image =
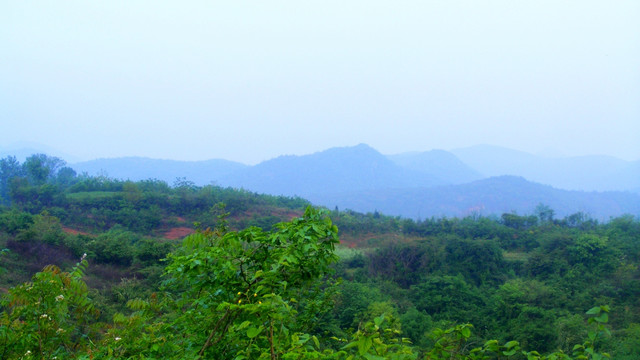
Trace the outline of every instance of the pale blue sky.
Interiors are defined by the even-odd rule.
[[[632,161],[640,157],[640,1],[376,1],[111,1],[8,1],[0,1],[0,148],[22,141],[38,142],[84,159],[132,155],[185,160],[224,158],[251,164],[283,154],[306,154],[332,147],[366,143],[386,154],[491,144],[531,152],[569,155],[608,154]]]

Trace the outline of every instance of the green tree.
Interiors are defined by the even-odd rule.
[[[541,203],[536,206],[535,211],[536,216],[540,219],[540,222],[544,224],[547,223],[552,223],[554,219],[555,211],[552,209],[547,205]]]
[[[32,185],[41,185],[54,178],[57,174],[58,170],[66,165],[65,161],[56,157],[48,156],[45,154],[35,154],[28,157],[23,164],[24,172]]]
[[[0,204],[10,204],[10,191],[11,179],[23,176],[23,170],[20,164],[14,156],[9,156],[0,160]]]
[[[279,224],[274,232],[265,232],[258,228],[250,228],[236,232],[228,232],[224,221],[216,231],[208,230],[194,234],[185,239],[183,246],[168,257],[166,288],[179,296],[166,304],[173,304],[176,315],[156,321],[154,325],[142,325],[146,321],[157,318],[157,309],[152,302],[140,300],[130,304],[137,312],[127,318],[118,317],[119,326],[111,332],[112,339],[119,338],[123,342],[113,343],[112,350],[123,357],[137,355],[172,358],[180,348],[180,358],[229,358],[242,359],[279,358],[296,347],[320,315],[330,309],[330,298],[326,295],[329,284],[323,280],[337,258],[334,253],[338,230],[323,212],[308,208],[302,218]],[[160,332],[166,341],[158,342],[159,338],[148,329]]]
[[[74,359],[80,353],[91,346],[91,337],[95,338],[89,327],[91,320],[97,313],[88,297],[88,289],[81,279],[88,264],[84,259],[69,272],[64,272],[55,266],[48,266],[33,276],[32,281],[11,289],[3,298],[1,304],[4,311],[0,315],[0,359]]]

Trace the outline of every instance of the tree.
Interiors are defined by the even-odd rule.
[[[5,359],[74,359],[79,352],[86,350],[95,338],[87,325],[97,313],[88,297],[88,290],[86,285],[81,279],[88,264],[83,258],[70,272],[64,272],[56,266],[49,265],[33,276],[32,281],[11,289],[0,304],[4,311],[0,315],[0,358]]]
[[[548,206],[541,203],[537,205],[535,209],[535,213],[540,220],[541,223],[552,223],[555,213],[555,211]]]
[[[23,170],[20,164],[14,156],[9,156],[0,160],[0,204],[9,204],[10,200],[10,189],[11,179],[18,177],[23,176]]]
[[[77,180],[77,174],[75,170],[66,166],[59,169],[56,174],[55,183],[63,188],[66,188],[74,184]]]
[[[153,325],[142,326],[138,319],[157,320],[157,309],[151,302],[141,300],[132,302],[133,309],[140,311],[128,318],[121,318],[120,324],[112,333],[123,340],[118,349],[119,356],[126,357],[134,354],[155,357],[172,357],[179,348],[181,358],[233,358],[240,359],[279,358],[297,344],[313,326],[319,316],[330,309],[330,285],[324,277],[330,270],[329,266],[337,260],[334,250],[338,241],[337,230],[325,213],[308,207],[302,218],[295,219],[289,223],[280,223],[272,233],[253,227],[237,232],[229,232],[224,221],[217,229],[201,231],[186,238],[182,247],[168,257],[166,289],[179,297],[167,303],[179,316],[158,321]],[[160,332],[168,341],[159,344],[157,335],[149,333],[150,328]]]
[[[66,165],[65,161],[59,158],[45,155],[46,154],[35,154],[28,157],[22,165],[26,176],[32,185],[41,185],[54,178],[57,174],[58,170]]]

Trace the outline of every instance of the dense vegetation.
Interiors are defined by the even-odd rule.
[[[211,186],[198,187],[183,178],[171,185],[155,180],[133,182],[76,174],[59,159],[36,154],[21,164],[11,157],[0,160],[0,293],[0,358],[74,359],[144,358],[279,359],[523,359],[598,358],[609,352],[614,359],[638,359],[640,350],[640,222],[631,215],[600,223],[581,213],[556,220],[553,210],[541,204],[532,215],[504,214],[500,217],[436,218],[419,221],[349,211],[312,209],[303,199],[259,195],[245,191]],[[166,235],[174,228],[190,228],[195,232],[179,242]]]

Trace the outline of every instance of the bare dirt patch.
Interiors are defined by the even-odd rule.
[[[65,233],[73,235],[77,235],[79,234],[86,235],[90,235],[89,233],[82,231],[63,226],[62,229]]]
[[[184,237],[193,233],[194,233],[194,229],[193,229],[186,227],[174,227],[165,232],[162,236],[167,239],[173,240],[180,239]]]

